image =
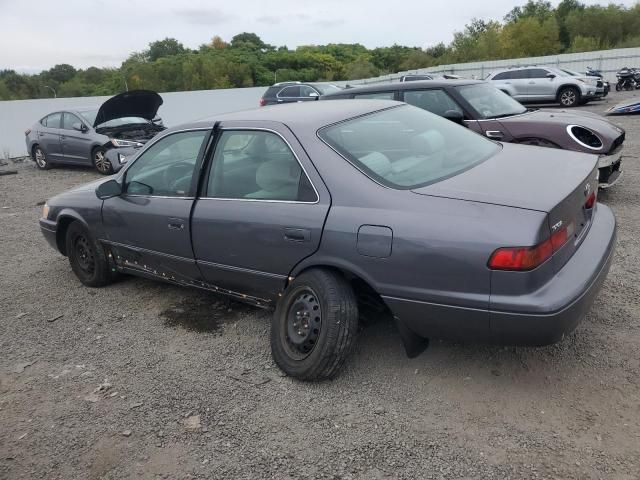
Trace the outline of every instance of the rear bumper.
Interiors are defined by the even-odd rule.
[[[603,189],[611,187],[619,181],[623,172],[621,165],[622,153],[622,145],[614,153],[607,155],[600,155],[598,160],[599,178],[599,188]]]
[[[40,217],[39,223],[41,231],[46,241],[48,242],[50,246],[56,250],[59,250],[57,243],[57,227],[56,222],[46,219]]]
[[[616,235],[616,223],[614,215],[607,206],[598,203],[597,212],[588,234],[574,255],[550,281],[537,291],[527,296],[491,298],[489,310],[464,308],[451,305],[443,305],[385,296],[383,298],[397,319],[418,336],[440,338],[478,343],[494,343],[506,345],[545,345],[557,342],[576,327],[590,307],[604,282],[613,258]],[[490,307],[499,304],[500,309]]]

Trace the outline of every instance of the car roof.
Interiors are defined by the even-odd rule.
[[[474,84],[485,83],[480,80],[424,80],[425,81],[400,82],[369,85],[360,87],[353,87],[347,88],[341,91],[325,95],[323,98],[328,98],[332,96],[338,96],[353,93],[357,93],[376,92],[398,90],[413,90],[417,88],[436,88],[461,86]]]
[[[175,128],[180,129],[211,127],[218,121],[244,121],[251,122],[258,121],[282,123],[294,130],[299,129],[310,129],[314,131],[328,125],[359,116],[385,109],[404,105],[403,103],[390,100],[371,100],[367,99],[344,102],[314,101],[310,102],[298,102],[267,106],[249,110],[227,113],[213,116]]]

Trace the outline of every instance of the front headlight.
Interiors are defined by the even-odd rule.
[[[50,208],[49,207],[47,203],[45,201],[42,212],[42,218],[47,219],[48,219],[48,216]]]
[[[139,142],[128,140],[118,139],[114,138],[110,138],[110,142],[116,147],[135,147],[135,148],[143,146],[143,144]]]

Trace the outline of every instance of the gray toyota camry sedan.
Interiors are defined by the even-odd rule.
[[[349,102],[318,102],[271,107],[219,116],[210,120],[171,128],[153,139],[116,175],[58,195],[47,202],[39,225],[47,241],[66,257],[80,281],[90,287],[104,287],[121,274],[132,274],[212,291],[275,310],[271,328],[271,349],[277,365],[290,376],[311,380],[333,377],[344,363],[355,341],[360,313],[373,310],[388,313],[395,321],[410,357],[419,354],[431,338],[510,344],[541,345],[555,342],[574,329],[592,303],[607,274],[614,250],[616,223],[610,208],[597,202],[597,157],[589,154],[494,142],[420,108],[391,101],[357,100]]]

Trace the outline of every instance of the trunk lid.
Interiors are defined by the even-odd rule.
[[[109,99],[102,104],[97,113],[93,126],[96,127],[111,120],[126,117],[139,117],[150,121],[154,119],[160,107],[163,103],[163,99],[158,93],[148,90],[134,90],[119,94]]]
[[[556,270],[560,269],[580,244],[589,227],[594,209],[587,210],[583,207],[589,195],[598,189],[597,172],[598,156],[547,148],[505,144],[501,152],[482,163],[460,174],[437,183],[412,190],[416,194],[450,198],[541,211],[548,214],[548,231],[550,235],[568,226],[570,238],[554,255],[553,259]],[[540,237],[539,242],[547,239]]]

